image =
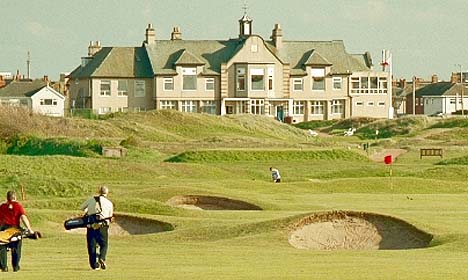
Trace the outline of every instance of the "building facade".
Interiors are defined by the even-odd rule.
[[[355,55],[347,52],[342,41],[283,41],[283,32],[279,24],[275,25],[269,41],[253,33],[252,20],[245,14],[239,21],[239,33],[237,38],[226,40],[183,40],[180,28],[174,27],[170,40],[157,40],[155,30],[152,25],[148,25],[142,46],[129,48],[117,47],[101,47],[99,42],[90,42],[87,57],[82,58],[82,64],[71,73],[69,85],[71,108],[85,108],[94,110],[100,114],[119,111],[136,111],[158,109],[171,109],[186,112],[196,112],[222,115],[227,114],[260,114],[292,122],[363,117],[388,118],[391,104],[390,73],[375,70],[369,53]]]

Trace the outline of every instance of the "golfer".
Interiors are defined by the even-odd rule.
[[[97,218],[96,222],[87,226],[87,245],[90,267],[95,270],[106,269],[106,259],[108,247],[108,233],[110,221],[113,216],[113,203],[107,198],[109,191],[106,186],[101,186],[98,190],[98,195],[89,198],[81,205],[80,209],[85,211],[86,215],[98,217]],[[96,251],[99,245],[99,253]]]
[[[0,205],[0,232],[10,228],[20,228],[20,222],[22,222],[27,229],[31,234],[35,232],[31,228],[29,219],[26,215],[25,211],[21,204],[16,201],[16,193],[13,191],[7,191],[7,201]],[[5,245],[0,245],[0,268],[2,272],[8,272],[7,259],[7,246],[11,249],[13,271],[16,272],[20,270],[21,249],[22,245],[22,241],[20,238],[19,240]]]
[[[270,168],[271,174],[273,182],[278,183],[280,183],[281,179],[281,177],[278,169],[271,167]]]

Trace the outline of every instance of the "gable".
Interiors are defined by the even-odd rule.
[[[237,51],[235,55],[228,61],[228,65],[238,62],[259,63],[278,63],[283,64],[280,58],[273,53],[270,48],[268,48],[264,41],[261,37],[256,35],[252,35],[245,39],[244,43],[242,45]]]
[[[62,94],[56,91],[50,87],[49,86],[45,86],[33,94],[31,97],[35,99],[52,98],[58,98],[62,100],[66,99],[65,98]]]

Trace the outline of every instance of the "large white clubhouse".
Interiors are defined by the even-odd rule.
[[[71,73],[69,86],[71,107],[75,109],[88,108],[99,114],[122,111],[135,111],[159,109],[171,109],[187,112],[196,112],[222,115],[227,114],[260,114],[294,122],[337,119],[361,116],[365,117],[388,118],[391,104],[390,73],[374,70],[370,54],[348,54],[342,41],[285,41],[279,23],[274,26],[270,41],[252,33],[252,20],[245,14],[239,21],[239,38],[224,40],[183,40],[180,28],[174,27],[170,40],[157,40],[155,30],[151,24],[146,29],[145,40],[140,47],[102,47],[99,42],[91,42],[88,48],[88,56],[82,58],[82,64]]]

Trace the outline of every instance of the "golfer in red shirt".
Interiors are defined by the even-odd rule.
[[[20,220],[31,234],[35,232],[31,229],[30,222],[25,213],[24,209],[21,204],[16,201],[16,193],[13,191],[7,191],[7,201],[0,205],[0,232],[9,228],[20,228]],[[11,248],[12,260],[13,271],[16,272],[20,269],[21,250],[22,240],[19,240],[6,245],[0,245],[0,268],[2,272],[8,272],[7,259],[7,246]]]

